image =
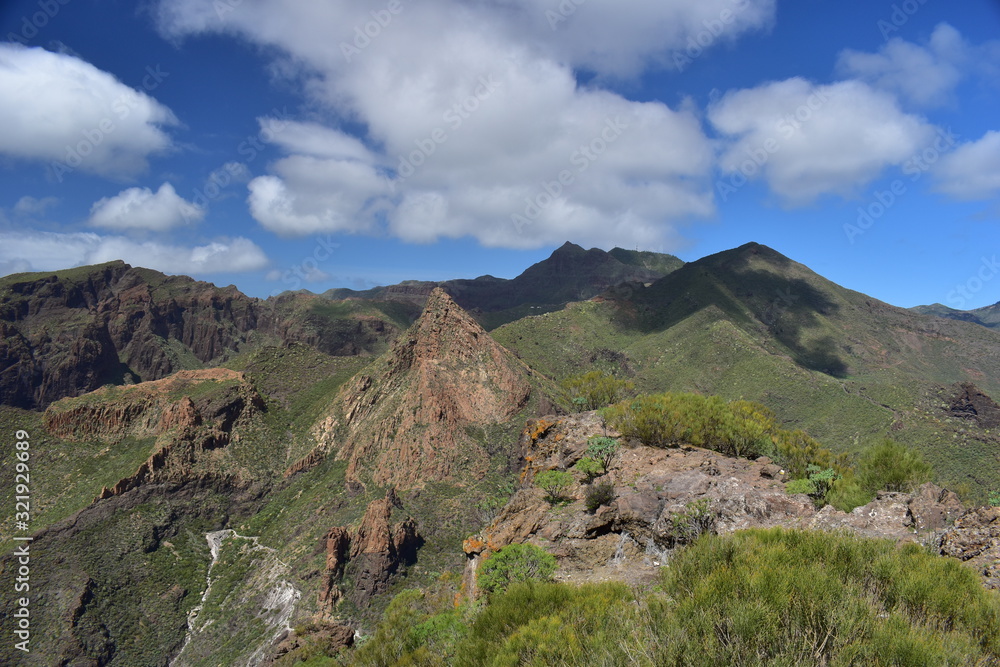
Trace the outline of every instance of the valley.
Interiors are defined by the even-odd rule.
[[[5,433],[31,433],[33,652],[27,662],[8,645],[0,649],[3,664],[127,665],[365,664],[367,648],[392,600],[409,589],[473,610],[479,567],[511,544],[535,545],[556,557],[555,581],[577,585],[622,582],[644,590],[654,585],[677,551],[692,542],[670,528],[703,507],[706,531],[724,536],[748,529],[831,531],[921,544],[956,561],[974,562],[977,581],[996,589],[1000,516],[989,506],[1000,486],[1000,335],[987,316],[900,309],[841,287],[765,246],[751,244],[685,264],[673,256],[616,249],[609,252],[567,244],[517,277],[409,283],[360,292],[288,293],[262,301],[235,290],[115,263],[44,274],[17,274],[0,279],[0,419]],[[595,370],[631,388],[619,398],[664,394],[708,396],[730,406],[748,402],[773,415],[755,441],[770,453],[741,458],[678,438],[667,446],[649,444],[616,430],[606,412],[580,408],[564,381]],[[883,491],[845,510],[785,487],[797,479],[778,440],[801,431],[825,449],[807,460],[847,480],[869,450],[890,437],[930,464],[930,479],[905,491]],[[13,587],[14,501],[1,499],[2,586]],[[622,443],[613,463],[594,476],[576,468],[594,437]],[[534,481],[548,470],[572,475],[560,499],[550,497]],[[590,509],[586,497],[595,483],[608,485],[608,501]],[[3,440],[0,456],[13,460],[13,442]],[[4,597],[4,616],[12,619],[14,601]]]

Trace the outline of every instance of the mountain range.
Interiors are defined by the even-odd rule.
[[[838,286],[770,248],[752,243],[686,264],[670,255],[616,249],[609,252],[567,244],[517,277],[406,283],[359,292],[289,293],[263,300],[199,281],[116,263],[0,278],[0,420],[6,432],[26,431],[31,441],[33,617],[38,664],[136,665],[261,664],[293,651],[287,628],[313,624],[295,635],[349,638],[356,628],[370,627],[403,583],[428,585],[469,566],[462,542],[491,523],[502,507],[509,534],[536,535],[546,523],[528,524],[539,503],[517,504],[542,441],[557,449],[569,441],[548,430],[570,407],[558,383],[595,368],[628,380],[641,392],[685,391],[760,402],[773,411],[785,429],[803,429],[834,452],[852,456],[888,435],[916,449],[934,468],[935,482],[979,503],[1000,486],[1000,335],[990,308],[963,314],[936,306],[905,310]],[[3,582],[11,587],[14,500],[2,499]],[[0,661],[15,665],[13,648],[2,647]],[[14,442],[4,440],[0,455],[12,461]],[[4,617],[12,618],[14,601],[5,599]]]

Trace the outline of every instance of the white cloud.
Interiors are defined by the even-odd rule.
[[[274,118],[260,118],[259,123],[263,136],[271,136],[271,142],[289,152],[322,158],[368,162],[374,161],[374,154],[357,138],[339,131],[325,127],[317,123],[309,122],[282,121]]]
[[[488,3],[441,0],[401,4],[402,10],[373,25],[372,5],[357,0],[334,3],[243,2],[229,13],[191,0],[164,0],[160,6],[160,29],[174,37],[205,32],[225,32],[280,49],[284,67],[306,82],[306,94],[342,126],[348,123],[366,128],[362,140],[316,122],[288,122],[271,140],[288,154],[248,185],[250,212],[265,227],[285,236],[330,231],[391,234],[413,242],[470,236],[488,245],[531,247],[572,239],[595,245],[647,244],[658,248],[675,240],[677,226],[690,218],[709,216],[714,211],[709,178],[714,154],[696,113],[686,106],[634,102],[598,88],[577,86],[574,69],[589,69],[604,77],[635,74],[652,62],[672,67],[672,55],[705,34],[712,45],[769,25],[775,13],[773,0],[633,0],[617,3],[584,2],[550,25],[549,11],[559,11],[560,2],[541,4],[520,0]],[[608,123],[624,125],[611,142],[602,138]],[[555,181],[562,189],[550,202],[545,185]],[[435,35],[435,49],[425,48],[428,34]],[[529,224],[515,225],[513,216],[529,217]],[[560,173],[567,172],[572,182],[558,184]]]
[[[255,271],[267,266],[268,260],[264,252],[250,240],[241,237],[219,240],[200,246],[179,246],[153,242],[139,243],[121,236],[104,236],[92,233],[16,232],[0,232],[0,270],[10,272],[59,270],[69,267],[99,263],[120,259],[130,264],[173,274],[198,275]]]
[[[838,71],[846,77],[860,79],[875,87],[898,94],[903,98],[921,106],[934,106],[948,102],[956,86],[964,76],[971,49],[957,30],[948,24],[942,23],[936,27],[927,45],[921,46],[897,37],[888,41],[878,53],[866,53],[847,49],[839,55]]]
[[[148,156],[171,148],[171,140],[161,127],[178,124],[177,119],[171,111],[144,92],[124,85],[113,76],[74,56],[7,43],[0,46],[0,153],[20,158],[49,162],[55,177],[61,181],[65,174],[76,169],[117,178],[134,176],[146,169]]]
[[[465,34],[474,41],[478,35],[492,34],[509,43],[525,44],[547,59],[607,75],[632,76],[651,63],[672,66],[674,52],[683,52],[693,44],[704,49],[735,39],[749,31],[769,29],[775,18],[776,0],[620,0],[614,3],[584,0],[508,0],[486,3],[475,0],[402,0],[395,15],[385,10],[388,3],[373,4],[359,0],[345,0],[335,3],[289,3],[278,0],[208,3],[201,0],[161,0],[158,11],[159,30],[172,39],[205,32],[224,31],[280,46],[324,70],[334,68],[345,70],[368,57],[371,51],[406,53],[404,58],[419,60],[431,50],[426,48],[427,35],[443,36],[445,25],[449,32]],[[446,48],[452,57],[464,55]]]
[[[40,198],[41,199],[30,196],[23,196],[15,204],[13,211],[16,215],[23,216],[31,216],[42,215],[50,208],[58,204],[59,199],[52,196]]]
[[[727,136],[720,159],[720,167],[724,172],[753,179],[762,177],[774,192],[789,204],[805,204],[824,194],[850,195],[879,176],[885,168],[903,163],[933,140],[936,129],[921,118],[901,111],[895,98],[860,81],[845,81],[827,85],[815,85],[799,77],[728,93],[709,109],[709,118],[718,131]]]
[[[990,131],[977,141],[962,144],[949,153],[943,156],[934,171],[938,190],[959,199],[966,200],[988,199],[1000,195],[1000,131]]]
[[[304,235],[321,232],[363,232],[373,230],[374,217],[379,207],[377,197],[389,191],[385,179],[379,176],[372,166],[356,162],[299,155],[293,155],[279,161],[272,167],[279,176],[261,176],[250,181],[248,203],[252,214],[265,228],[285,236]]]
[[[117,230],[136,230],[165,231],[178,226],[201,220],[205,214],[204,209],[194,205],[178,195],[170,183],[163,183],[155,194],[148,188],[135,187],[127,189],[112,197],[99,200],[92,206],[89,225]]]

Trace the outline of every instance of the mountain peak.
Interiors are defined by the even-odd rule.
[[[348,460],[348,481],[412,488],[434,481],[462,482],[485,475],[490,458],[483,445],[468,435],[467,427],[507,422],[525,406],[532,391],[528,368],[498,343],[440,287],[430,294],[424,312],[407,332],[362,375],[339,391],[329,416],[315,428],[319,452],[339,447],[337,458]],[[308,455],[310,465],[323,457],[315,453]]]
[[[565,252],[572,251],[576,252],[585,250],[582,246],[575,244],[569,241],[567,241],[553,252]]]

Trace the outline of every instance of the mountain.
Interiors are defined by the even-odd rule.
[[[930,305],[913,307],[913,311],[921,314],[970,322],[991,328],[1000,328],[1000,302],[993,305],[967,311],[953,309],[938,303]]]
[[[682,266],[684,262],[671,255],[649,252],[632,251],[616,248],[608,252],[595,248],[586,250],[580,246],[567,242],[546,259],[533,265],[512,280],[484,276],[470,280],[451,280],[438,283],[426,282],[409,282],[363,291],[336,289],[324,293],[330,299],[382,299],[421,303],[436,286],[445,289],[461,307],[471,312],[488,330],[530,314],[555,310],[570,302],[589,299],[615,285],[632,282],[649,282],[662,277]]]
[[[329,354],[341,356],[382,352],[419,311],[401,304],[364,303],[336,304],[311,294],[287,294],[267,301],[246,297],[233,286],[222,288],[182,276],[171,276],[117,262],[43,274],[18,274],[0,278],[0,403],[26,408],[43,408],[58,399],[90,391],[103,385],[161,379],[179,370],[212,367],[260,345],[304,343]]]
[[[414,587],[449,605],[475,587],[458,583],[493,547],[528,540],[552,550],[571,581],[623,572],[615,563],[649,569],[665,555],[658,531],[688,502],[712,501],[732,525],[771,517],[775,525],[875,526],[864,512],[841,516],[786,493],[780,468],[766,461],[731,460],[700,450],[660,450],[627,443],[612,486],[622,502],[594,513],[583,510],[579,483],[571,505],[551,505],[531,483],[534,472],[570,467],[606,428],[597,414],[562,416],[556,382],[597,368],[631,380],[642,393],[678,390],[760,401],[775,412],[784,429],[802,428],[832,451],[852,455],[887,435],[916,449],[934,466],[935,482],[979,502],[1000,487],[1000,333],[985,326],[901,309],[838,286],[768,247],[750,244],[675,267],[668,256],[617,249],[607,253],[568,244],[514,280],[450,281],[440,287],[411,283],[385,288],[377,300],[296,293],[259,301],[226,288],[116,263],[0,279],[0,430],[30,439],[31,518],[28,530],[15,525],[15,497],[0,496],[0,586],[13,591],[15,536],[31,535],[32,654],[26,663],[9,642],[0,646],[0,663],[121,665],[282,664],[332,651],[373,630],[395,592]],[[953,495],[927,487],[925,498],[886,496],[869,507],[902,535],[925,509],[947,517],[957,511]],[[465,282],[484,307],[517,305],[506,310],[469,312],[460,305]],[[978,549],[962,535],[949,547],[958,555]],[[14,619],[18,601],[4,595],[0,615]],[[15,460],[15,441],[0,439],[0,458]],[[513,317],[528,313],[487,332],[483,319]],[[994,529],[988,512],[977,523]]]
[[[103,388],[52,402],[43,413],[0,405],[0,424],[29,432],[32,445],[32,623],[36,663],[124,665],[204,664],[253,664],[271,653],[293,617],[315,618],[324,634],[350,639],[342,622],[377,618],[387,602],[386,594],[404,573],[409,581],[435,581],[441,571],[461,569],[461,540],[483,523],[483,499],[505,497],[507,480],[522,458],[518,437],[525,420],[552,409],[552,386],[501,347],[442,290],[435,290],[418,320],[381,356],[336,357],[305,343],[254,346],[230,357],[223,368],[180,371],[161,379]],[[4,496],[0,580],[13,587],[12,574],[13,496]],[[2,664],[24,664],[9,643],[0,649]],[[4,617],[13,618],[15,602],[7,595],[1,603]],[[15,456],[9,440],[0,447],[3,456]]]
[[[505,423],[527,407],[530,398],[552,405],[533,388],[532,370],[495,342],[442,288],[435,288],[428,298],[421,318],[385,353],[338,393],[329,415],[316,427],[317,448],[290,470],[296,472],[320,461],[324,452],[336,450],[338,458],[348,461],[347,481],[408,489],[443,480],[461,484],[466,480],[484,478],[490,467],[490,451],[466,429]]]
[[[611,289],[591,302],[572,304],[561,311],[515,321],[492,332],[496,339],[535,369],[558,379],[596,367],[633,379],[640,391],[684,390],[759,401],[776,411],[787,424],[802,428],[836,451],[853,453],[889,434],[919,448],[948,484],[973,489],[979,494],[1000,486],[1000,473],[994,465],[1000,446],[995,433],[985,428],[969,428],[969,421],[950,407],[964,391],[960,383],[972,383],[989,396],[1000,396],[1000,334],[972,323],[929,317],[842,288],[765,246],[749,244],[689,263],[647,287],[634,284]]]

